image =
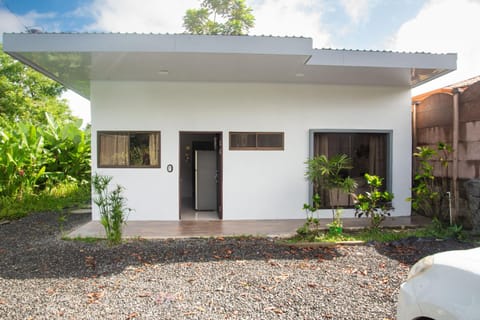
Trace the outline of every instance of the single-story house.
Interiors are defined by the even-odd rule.
[[[4,34],[4,50],[10,55],[91,100],[92,127],[92,172],[113,177],[115,183],[122,185],[130,208],[129,220],[169,220],[190,219],[204,215],[217,219],[233,220],[248,219],[301,219],[305,217],[302,206],[311,199],[312,187],[305,178],[305,160],[315,155],[345,153],[352,157],[354,166],[349,175],[360,180],[365,172],[382,175],[388,189],[395,194],[395,216],[410,215],[410,203],[404,200],[410,196],[412,163],[411,113],[409,108],[412,88],[456,69],[456,54],[407,53],[379,51],[318,49],[312,48],[312,39],[300,37],[224,36],[133,34],[44,33],[40,34]],[[344,217],[353,217],[353,208],[344,211]],[[330,217],[327,205],[320,215]],[[99,220],[98,213],[94,207],[93,220]]]

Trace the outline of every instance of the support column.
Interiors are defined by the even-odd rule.
[[[414,156],[413,155],[416,151],[417,143],[417,106],[421,103],[417,101],[412,103],[412,107],[412,171],[414,175],[416,172],[416,161]]]
[[[457,182],[458,178],[458,156],[459,134],[459,102],[460,90],[456,88],[452,91],[453,95],[453,129],[452,146],[453,150],[452,155],[452,181],[453,201],[454,203],[452,215],[454,220],[458,217],[459,205],[459,195]]]

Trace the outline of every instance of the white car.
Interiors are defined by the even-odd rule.
[[[401,285],[397,310],[397,320],[471,320],[480,320],[480,247],[473,249],[442,252],[423,258],[412,267],[408,275],[408,280]]]

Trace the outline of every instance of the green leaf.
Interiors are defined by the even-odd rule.
[[[36,181],[42,176],[45,174],[46,167],[44,165],[38,172],[35,177],[34,181]]]

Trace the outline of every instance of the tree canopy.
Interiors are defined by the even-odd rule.
[[[254,26],[255,19],[252,13],[252,9],[246,5],[245,0],[203,0],[199,9],[188,9],[183,19],[184,21],[183,25],[187,33],[202,35],[246,35],[250,29]]]
[[[45,112],[47,112],[59,123],[78,120],[71,113],[66,102],[59,97],[66,90],[62,85],[46,77],[12,58],[3,52],[0,44],[0,117],[10,122],[15,122],[27,120],[35,124],[46,123]]]

